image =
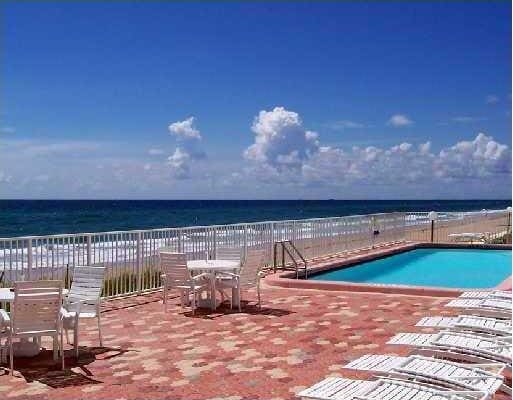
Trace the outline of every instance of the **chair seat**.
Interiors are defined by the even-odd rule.
[[[201,285],[196,284],[192,285],[178,285],[170,287],[170,288],[174,288],[190,290],[196,290],[200,289],[205,288],[207,287],[207,283],[203,284],[199,284]]]

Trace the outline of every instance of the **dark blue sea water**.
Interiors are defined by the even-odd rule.
[[[511,200],[372,200],[350,200],[283,200],[278,201],[242,200],[0,200],[0,237],[11,237],[16,236],[140,229],[249,222],[270,220],[298,219],[400,211],[465,211],[506,208],[511,205]]]

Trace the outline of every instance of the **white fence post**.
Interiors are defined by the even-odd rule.
[[[243,238],[244,250],[244,258],[246,257],[247,253],[247,246],[248,242],[247,237],[247,224],[244,224],[244,229],[243,227],[244,234]]]
[[[32,279],[31,275],[33,262],[33,257],[32,238],[28,239],[27,248],[27,279],[30,280]]]
[[[272,264],[274,259],[274,253],[275,233],[275,224],[273,221],[270,225],[270,256],[269,263]]]
[[[213,255],[210,256],[216,258],[217,258],[217,227],[214,227],[213,230],[213,238],[212,242],[213,246],[211,247],[213,247],[212,252],[213,250]]]
[[[92,245],[91,236],[89,233],[86,238],[86,262],[88,266],[91,266],[92,262]]]
[[[177,252],[183,252],[182,249],[182,230],[180,229],[179,228],[177,232],[178,238],[177,243],[178,249],[177,247]]]
[[[143,249],[143,243],[142,232],[138,231],[140,232],[137,232],[136,251],[136,255],[137,277],[137,291],[140,293],[142,290],[142,272],[143,253],[142,255]]]

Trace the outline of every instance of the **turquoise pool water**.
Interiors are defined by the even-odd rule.
[[[448,249],[416,249],[388,257],[358,264],[347,268],[334,270],[314,275],[308,279],[315,280],[341,281],[363,283],[394,284],[420,286],[429,286],[455,288],[493,288],[512,274],[511,250]]]

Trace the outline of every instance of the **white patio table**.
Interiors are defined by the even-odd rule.
[[[217,260],[196,260],[188,261],[187,264],[188,269],[192,272],[209,272],[212,276],[210,302],[210,306],[214,311],[216,307],[215,281],[216,275],[220,272],[236,272],[240,267],[240,263],[230,260],[215,259]],[[237,290],[232,289],[232,297],[234,305],[238,306],[239,299]]]
[[[38,355],[40,351],[40,342],[34,337],[32,342],[27,339],[20,339],[20,342],[13,343],[13,354],[17,356],[26,357],[32,357]],[[14,300],[14,291],[11,290],[11,288],[0,288],[0,303],[5,310],[6,303],[12,303]],[[68,293],[68,289],[63,289],[63,296]]]

